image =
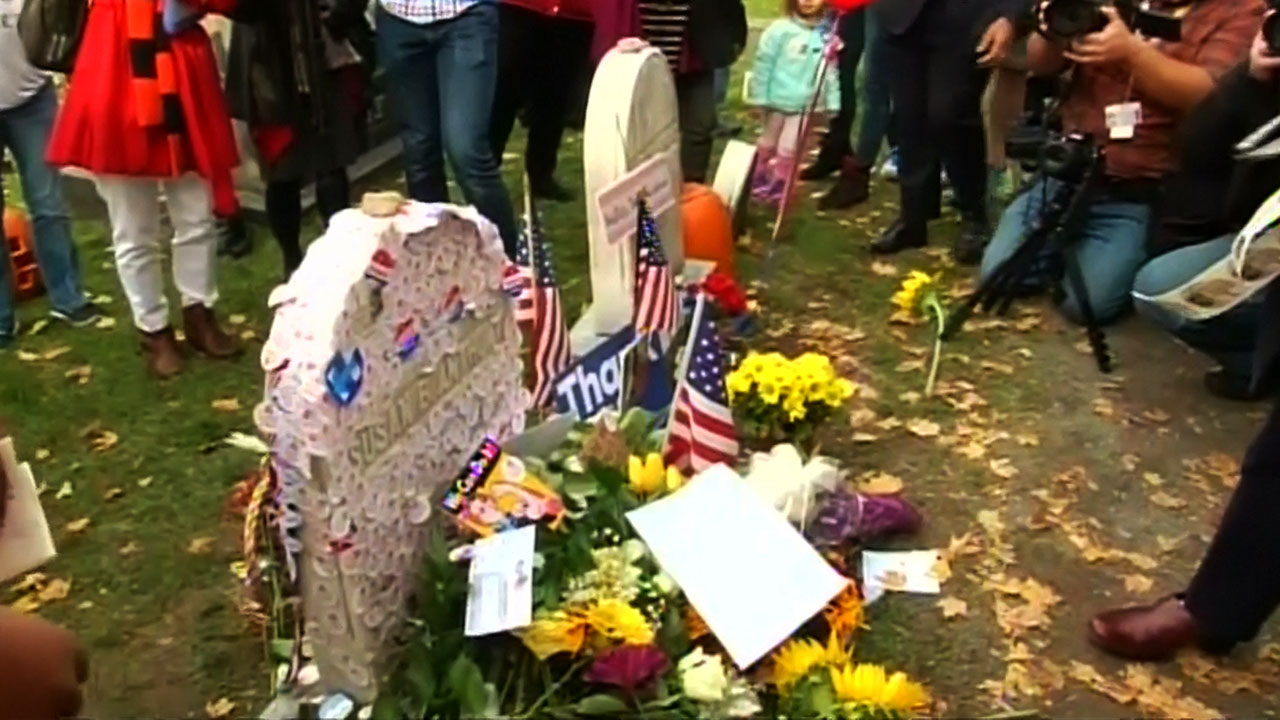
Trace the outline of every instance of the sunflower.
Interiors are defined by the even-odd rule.
[[[925,273],[914,269],[903,282],[901,288],[892,298],[892,303],[902,310],[908,312],[913,312],[917,310],[923,300],[925,294],[934,290],[940,278],[940,274],[936,276],[931,276]]]
[[[784,692],[800,681],[814,669],[823,665],[827,655],[824,647],[812,639],[803,638],[789,640],[772,656],[772,673],[771,682]]]
[[[872,664],[845,665],[839,668],[835,667],[830,668],[831,683],[838,699],[846,703],[870,706],[879,710],[901,715],[919,710],[929,703],[929,696],[921,685],[909,680],[904,673],[898,672],[887,678],[883,667]]]
[[[541,661],[559,653],[564,652],[575,654],[581,650],[586,638],[587,622],[585,617],[580,614],[561,611],[536,619],[528,626],[515,633],[529,650]]]
[[[852,636],[853,632],[862,626],[864,617],[863,603],[856,586],[853,582],[849,582],[843,591],[830,602],[823,611],[823,616],[832,632],[842,639],[847,640]]]
[[[621,640],[630,645],[647,645],[653,641],[654,634],[652,629],[641,612],[627,603],[614,599],[599,600],[586,612],[586,621],[594,631],[610,639]]]

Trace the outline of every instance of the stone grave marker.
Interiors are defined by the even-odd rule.
[[[487,434],[501,441],[522,431],[529,396],[522,386],[520,340],[509,297],[502,291],[503,250],[495,228],[472,209],[407,202],[394,195],[366,197],[363,207],[338,214],[326,234],[312,244],[298,273],[270,295],[275,318],[261,358],[266,377],[265,399],[254,414],[270,445],[281,488],[282,543],[301,590],[305,630],[325,691],[341,691],[364,703],[372,700],[416,580],[427,535],[427,523],[444,490]]]

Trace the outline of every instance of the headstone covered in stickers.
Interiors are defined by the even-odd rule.
[[[282,541],[302,596],[305,631],[326,690],[342,691],[362,701],[370,700],[415,582],[428,519],[446,488],[486,435],[501,440],[522,431],[528,399],[522,384],[520,338],[502,282],[504,256],[495,228],[473,210],[408,202],[394,196],[366,196],[364,208],[337,214],[325,235],[313,243],[300,270],[270,297],[276,316],[261,358],[267,377],[265,398],[256,419],[270,442],[281,489]]]

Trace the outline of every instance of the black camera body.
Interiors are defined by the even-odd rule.
[[[1261,31],[1267,47],[1268,53],[1280,57],[1280,11],[1280,0],[1267,0],[1267,7],[1272,12],[1264,18]]]
[[[1043,8],[1043,25],[1047,35],[1056,40],[1069,41],[1100,30],[1105,27],[1108,21],[1102,7],[1112,6],[1129,28],[1145,36],[1173,42],[1181,39],[1181,20],[1174,15],[1156,10],[1147,3],[1136,0],[1051,0]]]
[[[1038,171],[1044,175],[1072,185],[1082,183],[1099,165],[1104,150],[1091,136],[1077,133],[1068,134],[1042,133],[1036,138],[1038,142],[1028,137],[1017,143],[1010,141],[1005,148],[1010,158],[1021,163],[1024,167]]]

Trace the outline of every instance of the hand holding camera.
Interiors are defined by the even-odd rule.
[[[1111,64],[1123,64],[1129,62],[1142,45],[1142,40],[1133,33],[1114,7],[1101,7],[1100,12],[1106,19],[1106,23],[1100,30],[1071,39],[1069,46],[1064,52],[1064,56],[1073,62],[1086,65]]]
[[[1280,67],[1280,30],[1278,23],[1280,17],[1272,10],[1267,13],[1261,30],[1255,37],[1251,46],[1249,57],[1249,74],[1260,82],[1271,82],[1277,78],[1276,72]]]

